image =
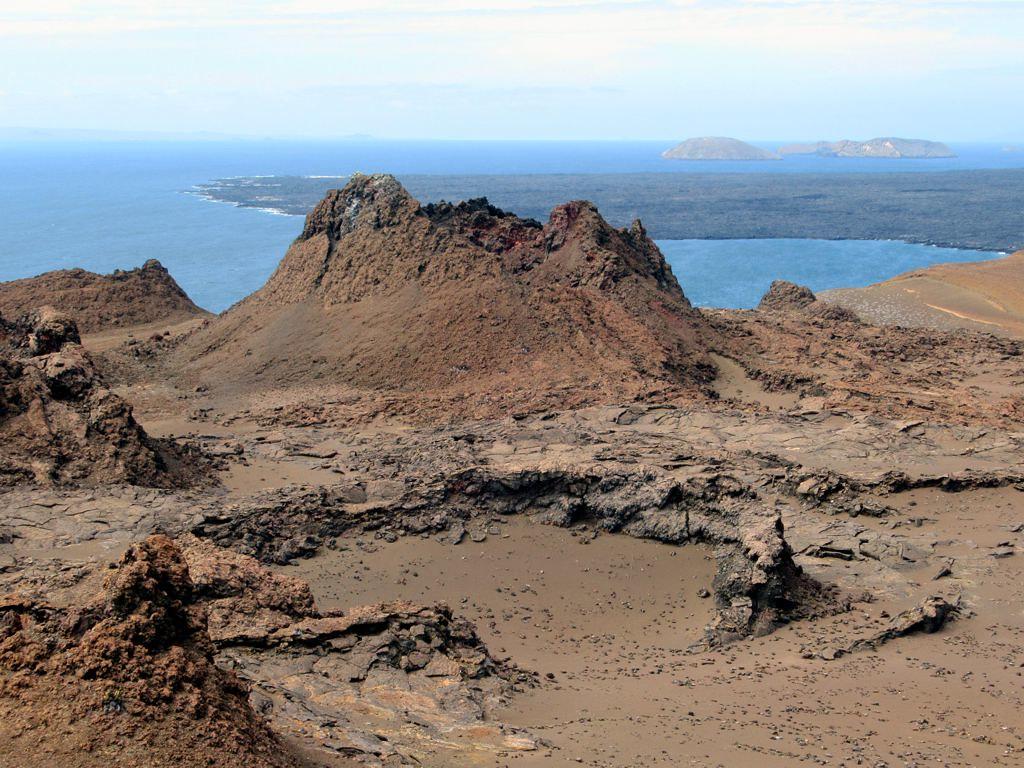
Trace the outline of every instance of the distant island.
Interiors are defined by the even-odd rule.
[[[924,159],[953,158],[957,155],[945,144],[933,141],[890,137],[882,137],[864,141],[842,140],[834,142],[823,141],[804,144],[793,144],[781,147],[779,151],[779,155],[816,155],[824,157],[858,158],[909,159]]]
[[[723,137],[699,137],[688,139],[661,154],[666,159],[691,160],[753,161],[776,160],[783,159],[777,154],[733,138]]]

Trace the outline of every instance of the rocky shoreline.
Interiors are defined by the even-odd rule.
[[[1015,205],[1024,190],[1024,169],[955,171],[851,173],[668,173],[504,175],[402,176],[402,183],[421,200],[488,198],[496,205],[541,220],[553,206],[576,196],[593,201],[612,224],[625,227],[638,215],[654,239],[809,238],[813,239],[896,240],[925,245],[1008,253],[1024,247],[1024,234]],[[199,196],[244,207],[271,208],[290,215],[305,216],[330,188],[346,184],[348,177],[320,178],[278,176],[271,178],[221,179],[198,187]]]

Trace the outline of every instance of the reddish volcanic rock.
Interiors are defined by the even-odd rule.
[[[757,308],[761,310],[782,310],[801,309],[813,304],[816,300],[814,293],[807,287],[782,280],[775,280],[760,301]]]
[[[96,766],[253,766],[259,768],[284,768],[301,765],[283,746],[249,706],[246,688],[235,675],[213,665],[214,648],[206,632],[204,612],[194,604],[189,570],[177,546],[167,537],[155,536],[130,548],[106,582],[104,592],[83,607],[62,608],[14,597],[0,598],[0,738],[4,743],[0,765],[89,767]]]
[[[498,415],[508,412],[631,400],[661,392],[698,390],[715,372],[705,353],[712,331],[684,295],[663,257],[638,221],[629,230],[610,227],[591,203],[576,201],[555,208],[545,226],[504,212],[481,200],[420,206],[392,176],[356,176],[343,190],[330,192],[309,216],[304,230],[265,287],[192,336],[180,352],[185,370],[202,384],[253,391],[265,387],[319,384],[390,395],[411,411],[449,415]]]
[[[49,305],[60,307],[62,312],[74,319],[83,333],[92,333],[103,330],[162,322],[177,322],[209,314],[196,306],[159,262],[151,259],[139,268],[128,271],[117,270],[107,276],[80,269],[51,271],[35,277],[0,283],[0,314],[13,318],[33,312],[38,306]]]
[[[124,483],[160,487],[189,485],[197,476],[197,470],[189,466],[175,448],[153,442],[135,420],[130,406],[107,388],[91,359],[79,343],[78,329],[73,320],[46,306],[37,313],[14,323],[0,318],[0,487],[26,482],[46,485]]]

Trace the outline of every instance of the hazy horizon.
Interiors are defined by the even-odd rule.
[[[246,0],[222,12],[199,0],[184,0],[171,7],[153,2],[41,0],[31,5],[0,0],[0,125],[50,130],[228,134],[246,138],[329,139],[364,133],[381,140],[667,140],[707,135],[732,136],[750,141],[804,140],[897,136],[960,143],[1018,141],[1024,121],[1024,104],[1012,94],[1024,92],[1023,1],[1005,0],[888,3],[874,0],[833,3],[798,0],[438,0],[429,6],[407,0],[381,4],[362,0]]]
[[[224,133],[203,130],[170,132],[156,131],[123,131],[103,129],[52,128],[30,126],[0,126],[0,142],[43,142],[47,141],[72,143],[93,141],[102,142],[217,142],[226,141],[249,142],[313,142],[332,143],[336,142],[427,143],[435,142],[482,143],[624,143],[649,143],[670,146],[691,136],[619,138],[534,137],[507,137],[499,136],[479,138],[455,136],[379,136],[367,134],[345,135],[269,135]],[[728,136],[756,146],[772,148],[786,144],[824,140],[835,141],[842,139],[865,140],[887,137],[934,140],[957,146],[1009,146],[1016,149],[1024,140],[1024,132],[1018,137],[1010,137],[1000,140],[986,139],[953,141],[933,136],[897,136],[893,134],[865,136],[795,136],[767,139],[732,134]]]

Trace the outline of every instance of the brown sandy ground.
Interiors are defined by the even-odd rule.
[[[700,312],[692,309],[640,226],[613,231],[584,203],[561,206],[545,226],[521,220],[485,205],[422,207],[383,176],[327,198],[267,288],[223,317],[170,336],[96,337],[99,373],[130,403],[147,434],[195,443],[218,467],[219,486],[159,489],[110,482],[87,488],[21,482],[0,495],[0,586],[22,595],[5,609],[5,638],[46,637],[33,707],[40,725],[15,737],[66,749],[67,717],[49,694],[49,665],[99,624],[42,619],[69,616],[97,590],[109,563],[154,531],[174,535],[189,569],[189,642],[207,649],[205,673],[233,672],[249,693],[242,721],[313,763],[333,765],[762,765],[923,766],[1024,765],[1021,673],[1024,653],[1020,548],[1024,525],[1024,372],[1021,343],[982,332],[873,327],[793,286],[776,285],[760,310]],[[183,766],[208,764],[214,751],[169,752]],[[123,715],[90,707],[86,724]],[[12,713],[19,699],[0,697]]]
[[[938,265],[904,274],[884,282],[863,288],[843,289],[822,292],[821,299],[850,309],[869,322],[880,325],[919,326],[947,330],[963,328],[1020,338],[1024,336],[1024,250],[1005,257],[982,262]]]
[[[542,418],[437,429],[262,426],[244,418],[225,424],[163,421],[155,426],[193,434],[230,455],[223,500],[196,492],[120,491],[14,491],[5,496],[7,579],[24,584],[29,574],[92,560],[116,558],[127,542],[157,527],[181,530],[200,525],[216,538],[226,527],[208,519],[267,509],[284,520],[314,484],[336,489],[324,519],[348,515],[357,520],[374,508],[401,511],[406,487],[454,462],[517,472],[524,467],[608,464],[608,457],[683,477],[727,474],[758,493],[751,505],[780,509],[798,562],[815,577],[865,599],[844,615],[807,620],[716,650],[690,653],[714,612],[713,599],[699,597],[714,581],[714,548],[676,546],[603,533],[600,519],[582,518],[566,530],[487,513],[445,527],[424,537],[372,526],[320,537],[314,556],[282,571],[308,579],[324,609],[392,599],[444,600],[473,622],[492,653],[540,673],[540,687],[520,693],[489,716],[539,739],[539,749],[527,752],[419,744],[415,758],[424,765],[796,765],[1022,765],[1021,677],[1024,649],[1019,547],[1024,501],[1019,434],[1004,430],[895,422],[856,412],[808,410],[797,405],[787,409],[599,408]],[[962,604],[962,615],[933,635],[917,634],[833,658],[931,594]],[[303,517],[297,529],[277,532],[288,538],[322,529],[322,521]],[[550,509],[537,501],[522,512],[545,519]],[[886,473],[898,465],[908,478],[896,482]]]
[[[845,765],[1021,765],[1021,619],[1008,606],[1020,596],[1020,588],[985,588],[976,608],[994,618],[965,618],[937,635],[905,638],[878,649],[830,661],[803,658],[805,650],[850,632],[848,625],[883,626],[885,613],[895,614],[914,600],[897,594],[858,607],[856,614],[810,626],[799,625],[710,654],[690,655],[686,649],[710,614],[709,602],[698,597],[713,571],[702,550],[623,541],[620,537],[559,534],[513,524],[504,528],[500,538],[458,546],[412,541],[315,557],[299,567],[325,601],[351,593],[379,598],[400,594],[443,596],[476,622],[489,646],[551,676],[540,689],[523,694],[498,716],[550,741],[551,748],[490,761],[446,759],[445,765],[594,766],[675,765],[718,766],[820,764]],[[1024,511],[1024,500],[993,519],[1017,519]],[[995,568],[982,561],[980,574],[959,578],[984,580]],[[934,590],[927,571],[916,576],[924,588]],[[1020,568],[1012,567],[1004,575],[1014,581]]]

